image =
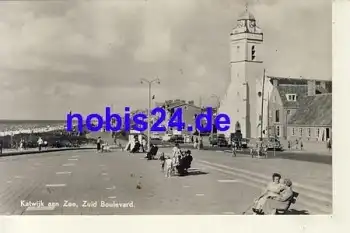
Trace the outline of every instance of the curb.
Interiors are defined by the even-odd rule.
[[[85,148],[64,148],[47,150],[37,151],[28,151],[12,152],[4,153],[0,155],[0,157],[4,157],[20,155],[33,154],[38,154],[54,152],[65,151],[79,150],[83,150],[96,149],[91,147],[87,147]]]

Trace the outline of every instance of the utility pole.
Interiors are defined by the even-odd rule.
[[[217,102],[216,107],[216,115],[217,115],[219,107],[220,107],[220,97],[214,94],[213,93],[211,97],[216,99]],[[213,135],[213,127],[214,129],[213,124],[213,123],[212,121],[211,130],[211,135]],[[214,118],[213,116],[213,120],[214,122]],[[213,114],[214,116],[214,111]],[[217,131],[216,134],[217,136]]]
[[[268,93],[267,112],[267,136],[269,139],[270,133],[270,131],[269,133],[270,129],[270,98],[269,93]]]
[[[160,83],[160,79],[156,78],[156,79],[150,81],[146,79],[141,79],[141,84],[146,83],[148,84],[148,112],[147,110],[148,115],[147,120],[148,118],[147,136],[147,145],[148,151],[150,148],[150,135],[151,119],[150,120],[151,104],[152,101],[151,96],[151,91],[152,83],[157,82],[159,85]]]
[[[265,79],[265,70],[264,68],[264,73],[262,87],[262,93],[261,108],[261,124],[260,137],[261,142],[263,138],[263,122],[264,106],[264,95]]]

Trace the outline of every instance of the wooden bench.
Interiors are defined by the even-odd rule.
[[[276,210],[276,214],[281,215],[286,214],[286,211],[287,213],[291,205],[296,203],[297,197],[298,199],[299,193],[294,191],[293,190],[293,195],[286,209],[278,209]]]

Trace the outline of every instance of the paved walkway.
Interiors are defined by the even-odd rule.
[[[308,212],[312,214],[331,213],[331,166],[320,164],[310,164],[297,161],[252,159],[247,157],[240,157],[232,158],[223,153],[218,153],[214,155],[208,151],[193,151],[194,160],[190,176],[166,178],[160,170],[159,161],[148,161],[143,159],[144,154],[138,154],[130,155],[126,152],[115,151],[102,154],[90,150],[80,151],[53,152],[42,156],[38,154],[33,154],[26,156],[13,156],[11,160],[5,157],[0,158],[0,214],[47,215],[62,214],[66,215],[117,214],[241,214],[250,204],[269,180],[272,172],[280,172],[284,176],[290,177],[294,181],[295,190],[299,192],[300,196],[296,204],[292,206],[293,214],[302,214]],[[39,208],[23,206],[30,201],[34,202],[42,199],[46,207]],[[106,207],[101,206],[101,201],[107,202],[114,206]],[[160,150],[170,154],[170,149],[164,149]]]
[[[315,142],[303,141],[303,150],[300,150],[300,144],[298,148],[296,148],[294,140],[291,147],[291,150],[288,149],[288,141],[286,140],[281,140],[281,142],[285,150],[286,150],[297,153],[313,153],[323,155],[330,155],[332,154],[332,150],[327,149],[327,147],[326,142]]]

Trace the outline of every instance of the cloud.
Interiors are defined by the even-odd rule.
[[[1,118],[56,118],[71,108],[85,112],[100,111],[106,103],[114,103],[116,108],[122,109],[126,104],[141,108],[147,105],[147,87],[139,83],[139,79],[159,77],[162,85],[153,87],[157,101],[172,98],[179,98],[198,101],[200,95],[206,100],[213,93],[223,96],[230,79],[229,58],[229,34],[236,23],[237,17],[244,9],[245,1],[217,0],[144,0],[112,1],[70,1],[0,2],[0,89],[0,99],[7,99],[2,105]],[[329,78],[331,74],[331,1],[325,0],[279,0],[251,1],[249,9],[255,16],[264,32],[264,65],[271,75]]]

